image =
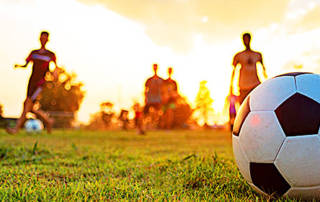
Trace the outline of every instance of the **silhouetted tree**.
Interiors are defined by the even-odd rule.
[[[210,95],[210,92],[206,85],[207,83],[207,81],[201,81],[200,84],[199,90],[196,97],[195,101],[196,105],[195,111],[198,112],[199,116],[199,118],[203,120],[205,125],[207,125],[208,120],[210,112],[213,112],[213,108],[212,107],[213,100]]]
[[[50,116],[54,118],[55,120],[54,126],[57,127],[67,128],[71,127],[75,117],[75,113],[79,110],[81,104],[84,97],[85,93],[82,89],[83,83],[76,81],[76,73],[67,73],[64,69],[60,69],[58,77],[58,80],[53,80],[53,77],[49,74],[45,76],[47,81],[43,89],[43,91],[39,100],[40,105],[43,110],[49,112]]]

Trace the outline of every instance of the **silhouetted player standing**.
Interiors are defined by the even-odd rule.
[[[238,83],[240,91],[239,101],[240,103],[241,104],[249,93],[257,86],[261,83],[258,77],[256,63],[260,62],[262,66],[264,76],[267,77],[265,68],[263,63],[262,54],[258,52],[253,51],[250,46],[251,36],[249,33],[245,33],[244,35],[243,33],[243,42],[245,46],[245,50],[236,54],[234,57],[233,62],[234,69],[233,69],[231,81],[231,87],[233,84],[234,76],[236,67],[239,63],[241,66],[239,78],[239,83]]]
[[[173,127],[174,115],[174,111],[176,107],[176,100],[178,96],[177,88],[177,84],[175,80],[172,79],[173,68],[169,66],[168,71],[168,77],[165,81],[164,79],[163,88],[164,88],[163,91],[163,108],[162,106],[163,112],[163,128],[170,129]]]
[[[152,107],[157,110],[160,110],[162,105],[162,101],[161,92],[164,80],[157,75],[158,66],[157,64],[153,64],[153,67],[154,75],[147,80],[145,84],[145,103],[144,114],[148,114],[151,107]]]
[[[34,113],[37,117],[41,119],[44,123],[49,134],[51,132],[52,122],[53,122],[43,111],[34,109],[34,104],[38,96],[41,92],[45,81],[45,77],[46,73],[50,71],[49,66],[50,62],[54,62],[56,68],[53,73],[53,77],[57,78],[57,72],[59,68],[56,63],[56,57],[54,53],[46,49],[46,45],[48,41],[49,33],[44,31],[45,32],[41,32],[40,37],[41,48],[37,50],[33,50],[29,55],[26,60],[25,65],[15,65],[15,68],[26,68],[29,62],[33,62],[32,74],[29,80],[27,91],[27,97],[24,103],[23,111],[20,117],[17,121],[15,128],[8,128],[7,131],[8,133],[13,134],[17,133],[23,126],[26,120],[26,114],[30,112]]]

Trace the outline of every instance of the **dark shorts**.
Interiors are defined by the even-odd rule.
[[[234,105],[232,106],[230,106],[229,109],[229,117],[231,118],[235,118],[236,116],[236,109]]]
[[[250,89],[246,89],[242,90],[240,89],[239,103],[242,104],[242,103],[248,95],[254,88]]]
[[[35,102],[38,96],[39,96],[43,89],[42,85],[39,86],[38,84],[33,82],[29,82],[27,92],[27,97],[31,99],[34,103]]]
[[[155,108],[153,109],[160,110],[161,108],[161,103],[149,103],[147,104],[146,104],[143,111],[144,111],[144,114],[148,114],[150,110],[150,108]]]

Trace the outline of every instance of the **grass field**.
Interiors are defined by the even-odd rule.
[[[27,134],[22,132],[15,136],[6,135],[4,131],[0,131],[0,162],[1,166],[0,179],[0,201],[35,200],[47,201],[104,200],[181,200],[188,201],[192,200],[247,201],[260,201],[269,199],[254,192],[241,176],[235,164],[232,153],[231,135],[223,131],[153,131],[144,136],[137,135],[135,131],[124,132],[118,131],[91,132],[85,131],[55,131],[52,135],[42,134]],[[283,198],[276,200],[283,201],[289,201]]]

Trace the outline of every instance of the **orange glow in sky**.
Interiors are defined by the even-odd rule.
[[[69,72],[75,72],[78,76],[78,80],[85,84],[86,96],[78,114],[78,120],[85,122],[89,120],[91,114],[99,110],[99,104],[104,101],[114,102],[117,108],[130,107],[135,100],[143,101],[143,88],[145,80],[152,75],[152,63],[159,63],[159,76],[167,78],[166,70],[171,65],[174,69],[173,78],[178,81],[180,93],[187,97],[189,102],[193,104],[201,81],[206,80],[214,102],[215,115],[210,122],[221,122],[224,102],[228,93],[232,67],[232,58],[236,52],[243,50],[241,34],[247,31],[252,32],[252,48],[262,53],[269,77],[280,73],[299,70],[320,73],[320,0],[283,0],[257,1],[241,0],[236,1],[206,0],[178,0],[172,1],[142,0],[138,6],[134,0],[54,0],[1,0],[0,5],[1,30],[0,47],[0,101],[4,106],[4,115],[17,117],[21,112],[31,68],[14,70],[12,66],[16,63],[24,63],[25,58],[32,49],[39,48],[38,36],[41,30],[50,31],[50,41],[47,47],[56,53],[58,65],[65,67]]]

